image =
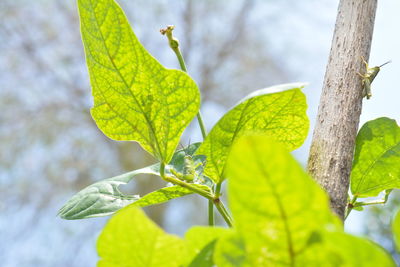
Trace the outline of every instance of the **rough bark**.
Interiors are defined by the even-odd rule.
[[[308,163],[308,171],[329,194],[333,211],[343,219],[346,205],[349,185],[349,178],[352,164],[355,141],[358,128],[362,105],[362,82],[357,72],[365,73],[365,66],[362,62],[361,56],[368,60],[373,32],[377,0],[340,0],[328,65],[326,70],[314,133]]]

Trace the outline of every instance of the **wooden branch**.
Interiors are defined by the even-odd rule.
[[[308,163],[308,171],[314,178],[329,194],[333,211],[343,220],[346,205],[349,185],[349,177],[351,169],[355,142],[362,105],[362,82],[357,72],[365,73],[365,66],[362,62],[361,55],[368,60],[372,38],[377,0],[340,0],[331,50],[324,80],[323,88]]]

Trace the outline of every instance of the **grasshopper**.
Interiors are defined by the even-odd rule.
[[[173,169],[170,169],[171,173],[176,177],[181,180],[183,180],[187,182],[193,182],[195,178],[196,174],[196,169],[203,164],[200,162],[196,164],[195,163],[191,155],[185,155],[184,158],[184,166],[183,173],[179,173]]]
[[[381,67],[391,62],[392,61],[389,61],[379,66],[376,66],[371,68],[368,66],[368,62],[366,62],[365,58],[361,56],[361,58],[366,67],[366,73],[364,74],[357,72],[358,75],[361,76],[363,85],[363,97],[365,97],[368,99],[370,99],[372,95],[371,90],[371,84],[379,72]]]
[[[184,159],[183,165],[184,163],[183,169],[183,173],[178,172],[172,168],[171,167],[170,171],[177,179],[183,180],[187,182],[193,182],[196,176],[196,169],[202,165],[201,161],[196,164],[194,159],[193,158],[185,148],[181,149],[185,152]],[[189,147],[190,146],[186,147],[189,148]]]

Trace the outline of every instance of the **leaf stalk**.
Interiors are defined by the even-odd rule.
[[[172,33],[175,27],[173,25],[169,25],[164,29],[160,29],[160,33],[164,35],[168,38],[169,45],[176,55],[180,65],[182,71],[187,72],[187,70],[185,62],[179,47],[179,43],[178,39],[174,37]],[[210,200],[209,199],[208,208],[208,225],[213,227],[214,223],[214,203]],[[197,114],[197,119],[201,132],[204,141],[206,139],[207,133],[203,119],[200,110]]]

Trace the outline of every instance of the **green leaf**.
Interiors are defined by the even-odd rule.
[[[400,250],[400,211],[398,211],[394,218],[392,222],[392,229],[393,233],[394,241],[396,245],[396,248],[399,252]]]
[[[207,157],[207,164],[204,171],[207,176],[211,178],[217,183],[221,182],[224,178],[224,172],[227,158],[232,145],[236,139],[246,134],[253,133],[261,134],[270,136],[283,143],[288,149],[292,150],[299,147],[304,141],[307,135],[309,123],[306,113],[307,106],[305,97],[301,90],[305,85],[301,83],[296,83],[292,84],[286,84],[272,87],[254,92],[248,96],[221,118],[211,131],[199,149],[197,153]]]
[[[75,195],[60,209],[59,214],[61,218],[70,220],[104,216],[110,215],[122,208],[132,203],[136,206],[143,207],[151,205],[160,204],[172,199],[184,196],[194,192],[178,186],[167,187],[157,190],[146,195],[141,198],[137,195],[126,195],[119,191],[119,186],[127,183],[138,175],[143,174],[150,174],[159,176],[159,163],[154,165],[100,181],[85,188]],[[182,171],[184,167],[184,158],[186,154],[192,156],[201,143],[194,143],[183,149],[176,152],[167,168],[166,172],[171,175],[170,170],[172,168],[178,172]],[[192,159],[197,163],[202,163],[201,167],[196,170],[196,180],[207,179],[201,175],[203,163],[205,165],[205,157],[196,155]],[[206,185],[196,184],[196,186],[204,190],[211,190]]]
[[[121,184],[126,184],[137,175],[142,174],[151,174],[158,175],[158,171],[156,171],[154,165],[149,167],[144,168],[123,174],[115,177],[109,178],[93,184],[85,188],[75,195],[60,209],[58,214],[61,218],[71,220],[88,218],[111,215],[118,210],[134,202],[141,198],[137,195],[124,195],[118,188]]]
[[[186,232],[185,237],[185,241],[187,252],[187,266],[190,267],[210,267],[214,266],[213,256],[216,243],[217,243],[218,239],[226,235],[230,232],[229,229],[222,228],[218,227],[193,227]]]
[[[400,129],[395,120],[383,117],[368,122],[364,124],[357,135],[355,153],[351,175],[351,191],[354,196],[361,197],[374,197],[384,190],[396,188],[400,188]]]
[[[139,209],[135,207],[127,207],[114,215],[107,224],[100,235],[97,244],[97,249],[100,259],[98,266],[102,266],[109,267],[113,266],[118,267],[124,266],[128,267],[161,267],[180,267],[183,261],[182,251],[184,251],[184,245],[183,240],[175,236],[166,233],[153,222]]]
[[[268,137],[254,136],[249,136],[240,139],[234,146],[228,160],[228,193],[235,224],[232,232],[220,238],[214,252],[214,259],[217,266],[234,267],[297,266],[344,266],[348,267],[369,266],[394,266],[393,260],[383,249],[367,240],[351,236],[344,233],[340,222],[330,211],[326,194],[303,170],[282,145],[277,143]]]
[[[299,258],[299,266],[314,266],[335,267],[339,266],[352,267],[357,267],[361,266],[366,267],[374,267],[378,266],[383,267],[394,267],[396,266],[393,260],[386,251],[376,244],[366,239],[357,237],[341,232],[330,232],[326,231],[320,234],[321,242],[316,243],[303,252],[302,253]]]
[[[246,248],[243,240],[237,232],[232,230],[230,233],[220,238],[216,245],[214,253],[214,261],[217,266],[230,267],[258,267],[256,266],[252,266],[246,259]]]
[[[166,69],[154,58],[142,46],[133,32],[121,8],[112,0],[78,0],[82,38],[84,45],[94,100],[94,106],[90,111],[97,125],[105,135],[114,140],[137,141],[150,153],[164,163],[169,163],[183,131],[197,113],[199,109],[200,99],[198,88],[192,79],[182,71]]]
[[[363,211],[364,209],[364,207],[362,206],[354,206],[353,209],[359,211]]]
[[[152,205],[159,204],[166,202],[172,199],[181,197],[194,193],[188,189],[184,188],[180,186],[171,186],[169,187],[161,188],[146,195],[131,204],[138,207],[144,207]]]
[[[228,180],[228,196],[236,228],[245,245],[246,263],[250,266],[275,266],[279,264],[290,266],[295,266],[298,253],[308,246],[310,237],[313,233],[327,228],[334,229],[342,229],[341,223],[330,211],[327,195],[309,176],[288,152],[286,148],[269,137],[255,136],[249,136],[240,139],[233,147],[228,160],[227,176]],[[223,254],[231,254],[227,252]]]

